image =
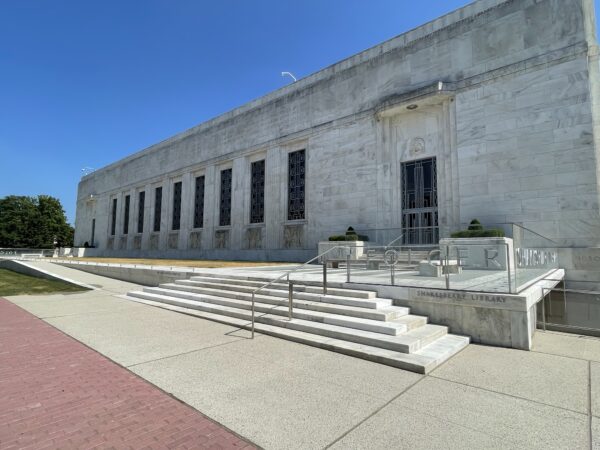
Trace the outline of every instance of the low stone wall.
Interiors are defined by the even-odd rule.
[[[376,290],[380,297],[393,299],[394,305],[410,307],[412,314],[428,316],[430,323],[448,326],[451,333],[469,335],[473,342],[482,344],[527,350],[531,349],[533,337],[536,329],[536,305],[542,297],[542,289],[556,286],[559,281],[541,280],[519,294],[486,293],[426,288],[415,288],[392,286],[347,284],[346,287],[358,289]],[[557,269],[552,273],[551,278],[558,280],[564,276],[563,269]]]
[[[83,283],[48,272],[31,265],[24,261],[16,260],[0,260],[0,268],[2,268],[26,275],[51,280],[56,280],[70,283],[90,289],[94,289],[94,287]],[[48,262],[54,262],[50,258]]]
[[[157,286],[162,283],[169,283],[177,280],[190,278],[195,272],[183,268],[170,270],[158,268],[154,266],[144,266],[123,265],[119,266],[115,265],[108,265],[100,263],[88,263],[82,264],[75,262],[61,262],[69,267],[97,275],[103,276],[137,284],[148,286]]]
[[[566,277],[565,277],[567,288],[589,290],[600,291],[600,248],[596,247],[590,247],[586,248],[558,248],[559,265],[566,270]]]

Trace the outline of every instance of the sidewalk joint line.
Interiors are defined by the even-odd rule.
[[[367,421],[376,415],[393,402],[409,390],[428,377],[428,375],[424,375],[423,377],[411,384],[405,388],[399,393],[360,421],[345,432],[333,441],[324,447],[323,450],[329,449],[335,444],[340,441]]]
[[[472,385],[457,381],[443,378],[433,375],[429,376],[438,380],[460,385],[467,387],[484,391],[516,399],[534,403],[541,405],[563,410],[566,411],[582,415],[586,414],[585,412],[577,411],[572,409],[541,402],[541,401],[536,400],[523,397],[517,395],[493,390],[488,388]]]
[[[189,354],[227,345],[238,342],[241,340],[247,340],[244,338],[239,338],[232,341],[218,344],[212,346],[204,347],[176,354],[162,357],[151,360],[141,362],[125,366],[123,367],[129,368],[144,364],[146,364],[171,358],[172,358]]]

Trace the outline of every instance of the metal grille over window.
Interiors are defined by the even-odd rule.
[[[251,202],[250,223],[264,223],[264,201],[265,179],[265,160],[252,162],[251,169]]]
[[[117,204],[117,198],[113,199],[112,208],[111,228],[111,235],[115,235],[116,227],[116,222]]]
[[[155,188],[155,197],[154,220],[154,226],[153,230],[156,232],[160,231],[161,214],[162,204],[162,187]]]
[[[180,230],[181,206],[181,202],[182,182],[174,182],[173,199],[172,222],[172,230]]]
[[[127,195],[125,198],[124,214],[123,229],[123,234],[128,234],[129,226],[129,222],[130,202],[130,195]]]
[[[289,154],[288,159],[288,220],[297,220],[305,218],[305,150],[299,150]]]
[[[203,228],[204,204],[204,198],[205,180],[205,176],[196,177],[195,185],[194,216],[194,228]]]
[[[138,207],[138,215],[137,232],[139,233],[143,233],[144,220],[145,198],[145,191],[141,191],[143,192],[139,192]]]
[[[418,244],[422,245],[437,244],[439,238],[438,219],[436,158],[402,163],[402,225],[405,244]]]
[[[220,202],[220,215],[219,226],[229,226],[231,223],[231,201],[232,179],[232,169],[221,170],[221,179]]]

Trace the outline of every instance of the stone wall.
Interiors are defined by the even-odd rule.
[[[427,157],[437,157],[440,234],[446,235],[474,217],[488,223],[519,222],[568,246],[599,244],[598,176],[594,129],[596,109],[589,88],[597,82],[597,71],[589,70],[588,58],[595,47],[594,21],[589,19],[593,0],[481,0],[440,18],[84,177],[79,184],[75,244],[91,241],[91,219],[96,218],[95,244],[101,254],[114,255],[293,260],[304,260],[316,253],[317,243],[354,225],[355,229],[397,228],[401,226],[400,163]],[[306,220],[287,221],[287,154],[298,149],[306,149]],[[249,224],[250,164],[262,158],[266,161],[265,224]],[[232,225],[218,227],[219,172],[232,167]],[[192,229],[194,178],[205,175],[204,228]],[[182,181],[181,230],[171,231],[172,184]],[[163,186],[161,233],[152,233],[154,187]],[[140,190],[146,191],[143,234],[135,235]],[[124,195],[131,195],[129,236],[122,236]],[[118,199],[116,237],[109,236],[111,200]]]

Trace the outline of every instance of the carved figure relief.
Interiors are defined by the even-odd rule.
[[[200,231],[194,231],[190,233],[190,248],[195,249],[200,249],[201,247],[201,240],[202,232]]]
[[[302,248],[303,244],[303,233],[304,227],[301,225],[290,225],[284,227],[284,248]]]
[[[215,248],[218,249],[224,249],[228,248],[229,244],[229,230],[217,230],[219,231],[215,231]]]
[[[177,233],[170,233],[168,237],[168,248],[171,249],[177,249],[178,247],[179,234]]]
[[[425,140],[422,138],[419,137],[411,139],[411,140],[409,144],[409,151],[411,156],[417,156],[422,154],[425,153]]]
[[[263,245],[262,241],[263,227],[253,227],[246,230],[246,241],[248,249],[261,249]]]

